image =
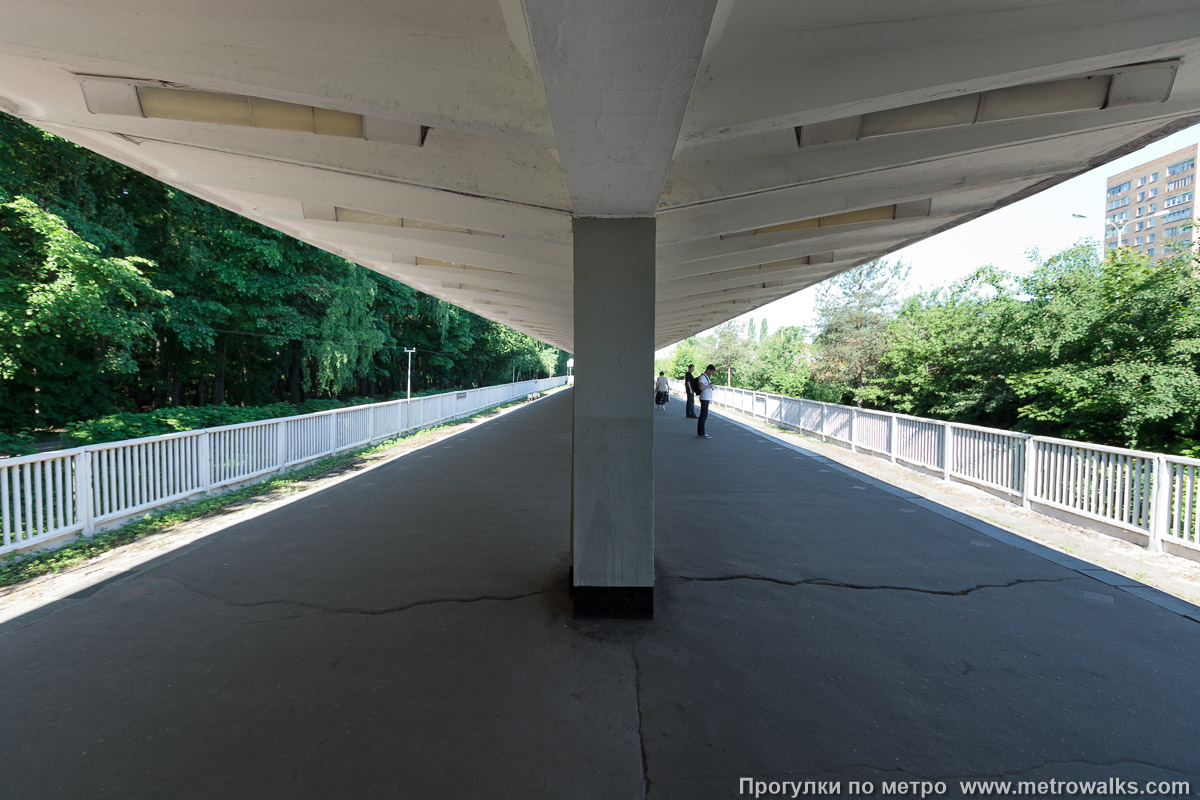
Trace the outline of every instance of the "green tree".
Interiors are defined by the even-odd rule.
[[[683,378],[689,364],[695,364],[697,373],[702,371],[707,364],[705,352],[702,342],[698,337],[692,336],[677,344],[668,358],[663,362],[657,365],[656,371],[665,371],[668,377],[679,379]]]
[[[0,205],[0,346],[0,425],[9,430],[40,426],[44,420],[53,421],[104,413],[114,401],[113,378],[136,374],[135,349],[153,339],[153,326],[171,296],[154,288],[142,270],[152,264],[141,258],[102,257],[99,247],[82,239],[61,219],[23,196]]]
[[[791,326],[782,328],[762,338],[759,344],[759,360],[761,375],[753,389],[795,397],[804,397],[812,382],[809,347],[804,338],[803,328]]]
[[[0,374],[1,426],[50,428],[87,416],[179,405],[258,404],[391,393],[404,389],[408,365],[404,347],[417,347],[413,385],[418,391],[473,386],[565,370],[567,354],[370,271],[192,197],[0,113]]]
[[[735,372],[741,377],[747,358],[752,356],[752,351],[749,343],[741,338],[741,327],[730,321],[719,325],[715,331],[715,346],[711,354],[712,360],[717,369],[718,373],[724,372],[727,386],[735,385],[733,378]],[[702,365],[697,369],[703,369]]]
[[[888,331],[900,285],[908,273],[908,267],[899,261],[875,260],[846,271],[824,283],[818,296],[817,353],[814,372],[819,380],[844,388],[843,392],[860,404],[877,398],[878,390],[873,383],[888,342]]]
[[[1015,312],[1019,307],[1012,279],[1008,274],[987,267],[948,287],[905,299],[888,329],[887,348],[880,359],[877,404],[892,411],[999,427],[1015,424],[1018,401],[1005,377],[1014,370],[1019,349],[1024,346],[1016,334]]]
[[[1090,244],[1082,244],[1050,259],[1019,284],[1029,298],[1018,311],[1017,325],[1024,333],[1021,363],[1008,380],[1021,402],[1018,413],[1026,430],[1131,447],[1170,447],[1195,435],[1200,414],[1200,292],[1196,263],[1190,253],[1151,264],[1131,250],[1120,250],[1102,262]]]

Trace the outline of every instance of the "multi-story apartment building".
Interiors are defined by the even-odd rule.
[[[1112,176],[1107,182],[1104,241],[1106,251],[1122,246],[1128,246],[1155,260],[1182,247],[1196,247],[1197,235],[1196,168],[1200,145],[1193,145]]]

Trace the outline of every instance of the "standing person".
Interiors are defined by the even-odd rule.
[[[698,420],[697,434],[699,438],[713,438],[705,433],[705,425],[709,411],[709,407],[712,397],[712,377],[715,373],[715,365],[709,364],[697,380],[699,392],[699,398],[701,405],[701,410]]]
[[[695,385],[696,377],[694,374],[694,364],[689,364],[684,378],[686,398],[685,418],[696,418],[695,405]]]
[[[665,406],[669,392],[669,384],[664,372],[660,371],[656,381],[656,403],[660,410],[665,409]]]

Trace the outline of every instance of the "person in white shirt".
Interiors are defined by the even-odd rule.
[[[698,438],[713,438],[705,433],[705,424],[708,416],[709,408],[712,397],[712,377],[715,373],[715,365],[709,364],[698,378],[699,390],[698,397],[701,405],[701,409],[698,421],[697,432]]]
[[[656,404],[660,410],[664,410],[669,394],[669,384],[664,372],[660,371],[659,375],[656,380]]]

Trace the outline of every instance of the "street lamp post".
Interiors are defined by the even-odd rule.
[[[1119,226],[1115,223],[1106,221],[1106,232],[1111,228],[1114,233],[1114,237],[1117,241],[1117,245],[1120,246],[1121,240],[1121,230],[1129,225],[1126,223],[1125,225]]]
[[[1121,229],[1128,226],[1128,222],[1123,225],[1119,225],[1106,219],[1105,222],[1105,240],[1107,237],[1107,233],[1110,229],[1114,231],[1114,235],[1117,241],[1117,245],[1120,246],[1121,240]],[[1070,217],[1078,219],[1088,219],[1087,215],[1078,213],[1072,213]],[[1101,245],[1102,253],[1106,250],[1102,241]]]
[[[408,356],[407,386],[406,395],[406,399],[411,399],[411,382],[412,360],[412,355],[415,351],[415,348],[405,348],[404,350]]]

